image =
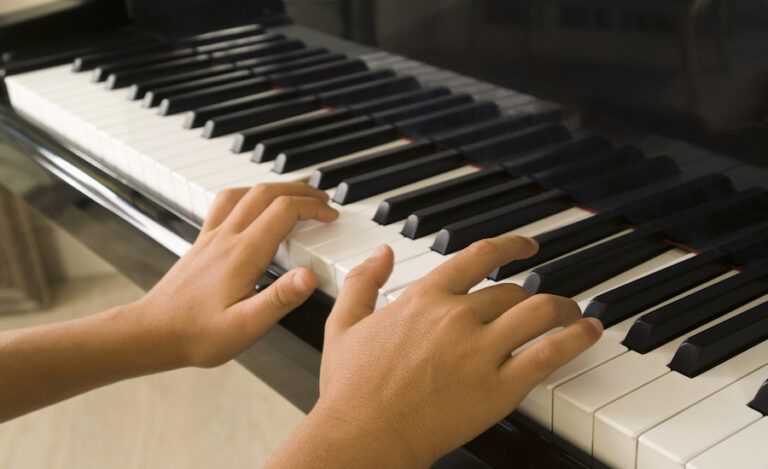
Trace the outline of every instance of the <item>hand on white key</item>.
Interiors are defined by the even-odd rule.
[[[320,380],[320,400],[307,419],[267,467],[310,467],[320,459],[329,467],[429,467],[439,456],[465,443],[511,412],[538,382],[597,342],[603,328],[595,318],[582,318],[577,304],[569,299],[547,295],[532,296],[515,284],[503,284],[467,293],[497,266],[532,255],[539,249],[534,241],[520,237],[502,237],[481,241],[464,250],[407,289],[396,301],[373,313],[378,293],[393,269],[393,253],[385,246],[349,274],[327,322]],[[559,326],[564,328],[525,348],[521,346]]]
[[[180,365],[213,366],[223,363],[245,350],[259,339],[286,314],[304,302],[315,288],[316,280],[312,272],[302,267],[285,274],[267,289],[254,295],[255,284],[268,267],[280,244],[298,221],[312,219],[325,222],[336,220],[338,213],[328,205],[328,195],[303,183],[263,185],[247,188],[222,191],[217,198],[198,238],[190,250],[140,302],[153,329],[169,337],[168,348],[179,356]]]

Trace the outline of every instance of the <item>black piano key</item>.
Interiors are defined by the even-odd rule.
[[[410,239],[416,239],[435,232],[445,226],[471,217],[480,213],[517,202],[530,196],[541,190],[535,181],[525,178],[521,178],[502,183],[473,193],[437,204],[433,206],[416,211],[407,218],[402,234]]]
[[[671,369],[691,378],[695,377],[737,355],[762,342],[768,338],[768,303],[764,303],[690,337],[679,347],[669,365]]]
[[[562,296],[571,297],[667,251],[671,246],[663,242],[664,231],[656,228],[645,229],[641,228],[631,233],[613,239],[563,258],[535,268],[528,276],[523,284],[530,292],[555,294]]]
[[[601,136],[594,135],[562,143],[553,148],[548,148],[502,164],[511,175],[517,177],[540,172],[579,160],[592,155],[603,154],[613,149],[611,141]]]
[[[524,129],[532,127],[536,122],[534,117],[528,114],[519,114],[508,115],[498,118],[475,123],[468,123],[462,127],[447,130],[435,133],[428,138],[441,148],[458,148],[464,151],[464,147],[476,143],[494,139],[501,136],[518,132]]]
[[[348,135],[329,139],[295,148],[291,148],[280,153],[275,160],[273,171],[280,174],[303,168],[384,144],[398,139],[400,135],[396,128],[390,125],[384,125],[358,131]]]
[[[567,194],[558,190],[553,190],[529,198],[446,226],[439,231],[431,249],[442,254],[448,254],[464,248],[473,242],[481,239],[500,235],[572,207],[570,200]]]
[[[588,155],[577,160],[531,175],[532,178],[539,182],[542,186],[548,189],[562,187],[585,180],[589,181],[595,177],[607,173],[611,173],[620,168],[636,164],[644,159],[643,153],[635,147],[630,146],[608,151],[604,153]]]
[[[703,176],[695,176],[684,174],[680,174],[640,187],[621,192],[603,199],[592,201],[589,206],[597,211],[614,210],[619,210],[634,224],[640,224],[663,217],[670,213],[688,208],[703,202],[717,198],[733,192],[733,185],[727,178],[720,174],[710,174]],[[654,197],[659,199],[657,203],[647,203]],[[641,207],[634,210],[630,207]]]
[[[166,43],[151,41],[134,45],[106,50],[96,51],[82,55],[74,59],[73,64],[73,71],[78,72],[90,71],[99,66],[111,62],[142,54],[169,50],[170,46]]]
[[[606,328],[616,324],[654,306],[692,289],[701,284],[726,273],[732,268],[728,263],[728,255],[722,252],[712,250],[702,253],[691,258],[655,272],[597,296],[585,308],[584,315],[598,318]]]
[[[443,110],[401,121],[395,124],[401,133],[413,137],[422,137],[464,126],[468,123],[476,123],[486,121],[495,118],[499,116],[499,110],[495,104],[488,102],[481,102],[477,103],[470,103],[460,106]]]
[[[469,194],[496,184],[500,184],[509,180],[507,173],[501,167],[492,167],[477,172],[400,195],[385,200],[378,207],[373,220],[380,224],[387,225],[402,220],[412,213],[423,208],[435,205],[444,201]]]
[[[389,70],[375,70],[356,73],[340,77],[330,79],[297,87],[302,94],[308,95],[319,94],[352,86],[385,78],[393,77],[395,75],[393,71]]]
[[[612,200],[613,204],[607,204],[623,214],[630,223],[637,225],[657,220],[692,207],[708,202],[723,198],[734,191],[729,180],[721,175],[716,174],[699,177],[692,180],[673,185],[658,192],[639,198],[632,196],[629,201],[620,196]],[[598,203],[591,205],[600,207]]]
[[[262,106],[252,111],[242,111],[212,118],[204,124],[203,137],[212,138],[236,132],[243,129],[267,124],[321,109],[321,105],[318,99],[314,97],[304,97],[293,100],[274,104],[267,106]]]
[[[147,80],[141,80],[131,86],[129,93],[129,99],[142,99],[147,92],[200,79],[222,75],[227,72],[239,70],[246,76],[247,68],[251,67],[249,76],[260,76],[285,70],[289,70],[327,61],[332,61],[344,56],[340,54],[329,54],[325,48],[311,48],[270,55],[232,64],[228,63],[223,63],[197,70],[189,71]],[[150,107],[158,105],[162,98],[157,96],[147,105]]]
[[[213,52],[210,55],[214,61],[227,61],[232,62],[243,61],[248,59],[259,58],[273,55],[279,53],[286,53],[301,50],[305,48],[304,43],[298,40],[289,39],[285,40],[278,40],[267,42],[263,42],[252,45]]]
[[[374,99],[360,103],[351,104],[347,106],[350,111],[359,114],[372,114],[383,111],[420,102],[426,102],[450,94],[449,89],[442,87],[433,87],[435,88],[420,89],[414,90]],[[327,93],[322,93],[318,96],[323,97]],[[338,91],[348,90],[353,88],[347,88]]]
[[[434,154],[437,149],[431,141],[423,140],[395,148],[386,150],[369,155],[319,168],[313,172],[309,179],[309,184],[314,187],[323,190],[335,187],[344,180],[364,175],[419,158]]]
[[[534,269],[526,280],[526,286],[532,291],[538,291],[566,296],[573,296],[615,275],[667,250],[670,246],[660,241],[667,238],[680,242],[679,231],[702,238],[723,234],[727,230],[734,231],[746,225],[744,221],[756,217],[759,212],[765,213],[768,209],[764,195],[758,191],[747,191],[700,205],[657,221],[649,226],[639,228],[633,232]]]
[[[213,53],[226,50],[238,49],[244,47],[278,41],[285,40],[285,35],[270,32],[256,35],[250,35],[233,39],[224,39],[204,44],[195,44],[194,47],[197,52],[202,53]]]
[[[263,55],[252,58],[233,61],[235,66],[242,69],[250,69],[255,73],[268,73],[272,71],[269,67],[280,63],[295,62],[305,59],[322,55],[330,58],[334,58],[338,56],[343,56],[343,54],[336,54],[330,53],[325,47],[313,47],[309,48],[299,48],[294,50],[284,51],[278,51],[267,55]],[[219,57],[218,60],[229,62],[226,58]]]
[[[229,39],[259,34],[264,32],[263,26],[257,24],[238,26],[199,34],[178,39],[176,42],[181,44],[202,45]]]
[[[436,154],[423,157],[397,164],[362,175],[350,178],[342,182],[334,193],[334,201],[342,205],[356,202],[420,180],[458,168],[465,164],[463,156],[457,150],[448,150]]]
[[[666,179],[672,178],[680,174],[679,168],[670,157],[660,156],[630,164],[624,167],[581,182],[576,182],[562,188],[567,192],[579,203],[586,204],[648,185]]]
[[[118,89],[126,87],[141,80],[147,80],[192,70],[197,70],[210,65],[212,63],[209,57],[202,55],[197,55],[186,58],[147,66],[113,73],[108,76],[106,82],[107,89]]]
[[[646,353],[698,327],[742,306],[768,292],[768,268],[756,266],[746,269],[740,273],[655,310],[642,316],[635,321],[622,343],[630,349],[640,353]]]
[[[263,93],[272,89],[272,84],[267,78],[261,77],[256,77],[216,86],[205,89],[172,96],[162,100],[159,106],[159,113],[162,115],[171,115],[246,95],[251,95]]]
[[[761,386],[753,400],[748,403],[749,407],[759,412],[765,416],[768,416],[768,380],[766,380]]]
[[[472,102],[472,98],[469,95],[461,94],[455,95],[447,95],[426,101],[420,102],[372,113],[371,117],[378,122],[385,124],[396,124],[402,121],[430,114],[436,112],[461,106]]]
[[[460,149],[471,161],[482,164],[490,164],[504,161],[518,157],[537,148],[562,142],[570,139],[570,133],[562,124],[544,124],[531,128],[527,128],[511,134],[499,136],[493,139],[460,147]]]
[[[266,64],[262,62],[258,66],[250,67],[250,71],[253,76],[270,76],[271,80],[273,75],[308,70],[314,67],[326,65],[343,60],[345,56],[342,54],[335,54],[324,52],[324,49],[302,49],[300,50],[269,57],[273,57],[272,62]],[[237,67],[244,68],[239,63]],[[275,61],[281,56],[281,60]],[[306,53],[312,51],[311,55]]]
[[[234,71],[234,66],[230,64],[223,64],[205,68],[178,73],[145,80],[141,80],[131,85],[128,91],[128,100],[134,100],[143,99],[148,91],[152,90],[180,84],[186,82],[215,76]]]
[[[184,49],[162,50],[152,53],[142,54],[134,57],[121,59],[102,65],[100,65],[93,69],[91,78],[93,82],[102,82],[106,80],[109,75],[119,71],[180,59],[196,55],[196,50],[189,48]]]
[[[192,92],[199,91],[203,91],[213,87],[249,79],[251,75],[248,71],[240,70],[234,70],[223,73],[199,78],[195,78],[178,83],[172,84],[150,89],[145,91],[143,105],[146,107],[154,107],[159,105],[163,100],[173,96],[183,95]]]
[[[762,223],[766,220],[765,214],[768,213],[768,195],[763,190],[754,188],[723,199],[720,206],[715,208],[711,213],[693,218],[685,212],[682,214],[683,218],[679,221],[674,215],[657,222],[665,227],[671,239],[698,249],[708,248],[721,237],[750,226]]]
[[[535,237],[540,245],[539,251],[532,258],[515,261],[499,268],[490,275],[495,280],[506,278],[573,251],[581,247],[619,232],[630,225],[623,206],[619,205],[618,209],[608,209],[595,216]],[[703,177],[690,181],[684,181],[670,187],[664,187],[660,190],[635,198],[631,205],[631,214],[642,214],[645,222],[663,218],[686,209],[724,196],[730,192],[730,185],[720,183],[724,180],[720,177]],[[584,185],[589,186],[589,180]],[[629,171],[634,170],[630,166]],[[621,191],[621,185],[617,190]]]
[[[315,115],[294,119],[287,122],[276,122],[272,124],[245,130],[236,135],[233,141],[232,151],[235,153],[241,153],[254,150],[258,144],[272,138],[279,137],[288,134],[304,131],[319,126],[332,124],[355,117],[350,112],[344,109],[338,109]]]
[[[768,258],[768,222],[765,223],[757,224],[750,229],[743,230],[743,232],[739,232],[737,237],[732,241],[727,241],[715,248],[727,252],[735,265],[748,265],[766,258]]]
[[[363,83],[371,82],[393,76],[393,72],[386,70],[356,73],[299,87],[284,88],[280,93],[291,93],[294,97],[300,95],[311,95],[357,85]],[[260,105],[264,104],[263,96],[258,96],[243,97],[193,110],[188,117],[185,123],[185,128],[195,128],[203,125],[211,118],[249,109],[255,109]],[[266,105],[276,102],[267,100]]]
[[[208,120],[220,115],[224,115],[233,112],[237,112],[243,109],[253,108],[255,109],[281,102],[286,102],[301,97],[300,93],[295,89],[286,89],[282,90],[276,90],[271,93],[266,93],[247,96],[228,100],[220,103],[212,104],[199,108],[189,112],[184,123],[184,127],[190,129],[196,128],[204,125]]]
[[[418,82],[413,76],[395,76],[397,77],[388,78],[319,94],[318,98],[322,101],[324,105],[333,107],[346,106],[356,104],[364,105],[385,97],[396,96],[409,92],[421,89]],[[390,107],[396,107],[395,104]]]
[[[374,126],[374,122],[367,116],[360,116],[327,125],[312,128],[308,130],[284,135],[262,141],[255,147],[252,161],[258,163],[262,163],[275,160],[280,153],[290,148],[302,147],[311,143],[323,140],[325,138],[331,138],[348,135],[363,129],[368,129]]]
[[[367,70],[365,63],[358,59],[343,59],[337,61],[313,66],[304,69],[278,73],[269,76],[270,80],[278,86],[284,87],[288,87],[321,81],[344,75],[365,71]]]
[[[496,269],[490,274],[489,278],[496,281],[512,276],[571,252],[577,249],[620,232],[628,227],[622,216],[616,212],[604,212],[599,214],[552,231],[539,235],[535,237],[540,247],[539,251],[530,258],[511,262]]]

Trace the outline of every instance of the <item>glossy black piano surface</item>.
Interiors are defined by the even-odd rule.
[[[193,2],[134,1],[130,10],[112,1],[82,2],[76,7],[40,9],[36,22],[18,15],[0,21],[0,52],[8,63],[48,59],[68,47],[53,46],[50,38],[60,35],[83,46],[94,37],[180,37],[261,18],[266,25],[298,24],[352,41],[333,45],[356,54],[381,49],[565,105],[566,110],[546,119],[564,119],[569,128],[637,145],[651,156],[670,153],[674,160],[649,163],[663,168],[670,164],[692,169],[698,161],[716,173],[726,173],[737,189],[768,184],[768,78],[768,61],[764,47],[768,31],[768,7],[756,0],[720,1],[457,0],[448,2],[368,1],[214,2]],[[199,221],[189,213],[165,202],[77,149],[61,143],[5,107],[0,110],[0,180],[143,287],[150,288],[174,262],[179,248],[194,239]],[[238,360],[300,408],[308,412],[316,398],[323,322],[333,298],[320,293]],[[525,418],[514,415],[466,446],[464,453],[453,455],[463,464],[476,457],[493,467],[577,467],[590,460],[564,442],[554,446]],[[660,230],[677,241],[703,250],[722,243],[723,231],[708,226],[706,236],[667,221],[631,243],[655,254],[653,242]],[[619,204],[599,205],[599,197],[574,189],[575,200],[611,215],[620,206],[619,227],[666,219],[647,206]],[[548,270],[536,270],[538,287],[570,296],[585,287],[561,280],[562,273],[580,266],[559,264]],[[565,181],[563,174],[537,176],[540,184]],[[612,309],[587,311],[606,320],[620,308],[611,303]],[[554,236],[547,245],[552,259],[564,240]],[[524,266],[505,266],[493,274],[504,278]],[[33,33],[52,24],[66,25],[37,37]],[[615,272],[597,265],[592,271],[608,277]],[[424,213],[420,229],[427,229],[430,214]],[[264,284],[281,273],[274,266]],[[618,289],[608,301],[625,300]],[[626,165],[637,160],[628,153]]]

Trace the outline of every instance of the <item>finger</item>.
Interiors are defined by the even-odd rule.
[[[466,298],[478,312],[478,319],[484,323],[489,323],[514,306],[525,300],[530,296],[528,292],[520,286],[513,283],[502,283],[479,290],[468,295]]]
[[[443,289],[456,294],[463,294],[480,282],[495,268],[513,261],[529,257],[536,253],[538,245],[535,241],[528,238],[513,236],[506,236],[481,240],[474,243],[437,268],[425,277],[424,281],[439,289]]]
[[[379,290],[386,282],[391,274],[394,262],[394,256],[390,247],[385,245],[378,248],[371,257],[351,271],[346,277],[332,312],[326,324],[326,335],[332,336],[349,328],[372,313],[375,308]]]
[[[338,212],[332,208],[323,200],[313,197],[279,196],[242,234],[247,242],[253,257],[251,259],[258,261],[260,266],[269,263],[276,253],[279,245],[291,231],[298,221],[314,219],[323,222],[331,222],[338,218]]]
[[[234,230],[239,232],[245,229],[255,220],[277,199],[284,196],[307,197],[317,198],[325,203],[329,199],[328,194],[323,191],[314,188],[303,182],[289,183],[261,184],[253,187],[243,196],[241,200],[233,210],[227,220],[227,224]]]
[[[219,191],[210,209],[202,228],[201,232],[207,232],[216,228],[226,219],[238,203],[250,189],[248,188],[236,188]]]
[[[526,393],[555,371],[575,358],[589,348],[600,338],[603,329],[601,324],[596,318],[583,318],[572,324],[563,330],[542,339],[506,361],[502,366],[500,370],[502,382],[512,389],[518,389],[522,386]]]
[[[570,299],[553,295],[541,294],[535,295],[511,308],[488,326],[490,338],[489,343],[500,352],[500,356],[505,357],[524,344],[557,327],[565,327],[577,321],[582,317],[580,309],[577,303]]]
[[[233,327],[238,328],[244,332],[244,338],[248,342],[245,346],[249,345],[265,335],[275,324],[287,314],[295,309],[307,300],[316,287],[316,279],[312,272],[304,268],[299,268],[286,273],[265,289],[257,294],[234,305],[229,310],[232,315]]]

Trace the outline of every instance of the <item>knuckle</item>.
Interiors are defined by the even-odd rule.
[[[216,195],[216,199],[221,202],[227,202],[235,200],[239,195],[239,191],[236,189],[226,189],[221,191]]]
[[[275,192],[274,186],[270,184],[258,184],[251,189],[254,195],[258,198],[268,198],[272,197]]]
[[[469,246],[468,251],[469,255],[488,257],[497,255],[500,252],[497,246],[491,239],[484,239],[475,242]]]
[[[276,209],[282,211],[286,211],[290,210],[294,207],[295,203],[293,198],[289,196],[278,196],[273,203]]]
[[[508,296],[522,298],[529,298],[530,294],[521,286],[514,283],[505,283],[497,285],[497,288],[500,288],[505,296]]]
[[[555,342],[545,339],[544,339],[538,348],[535,358],[537,364],[546,368],[553,368],[558,367],[563,360],[563,352],[559,346]]]

